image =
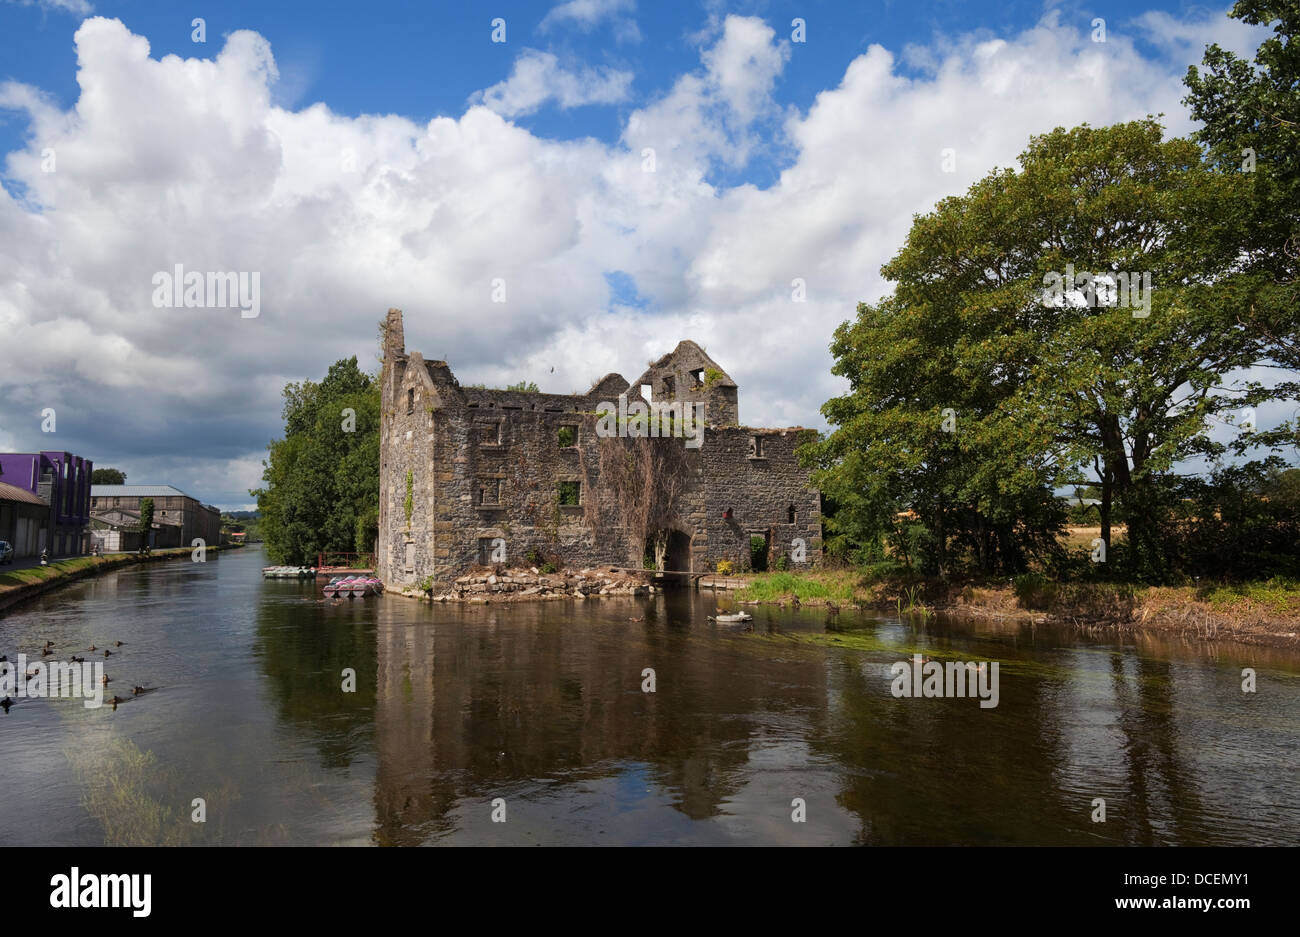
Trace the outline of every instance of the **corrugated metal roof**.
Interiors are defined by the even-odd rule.
[[[198,500],[182,491],[171,486],[163,485],[91,485],[91,497],[171,497],[180,496]]]
[[[49,507],[48,503],[36,495],[26,490],[0,481],[0,500],[21,502]]]

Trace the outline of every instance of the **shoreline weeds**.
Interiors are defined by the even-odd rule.
[[[118,553],[99,556],[68,557],[50,562],[48,566],[29,567],[19,570],[0,572],[0,618],[14,606],[72,583],[131,565],[139,565],[189,557],[194,550],[190,546],[155,551],[147,555],[135,553]],[[217,553],[225,550],[243,548],[242,543],[206,546],[206,553]],[[5,582],[13,577],[34,572],[40,577],[28,582]]]
[[[1135,619],[1121,622],[1107,621],[1088,622],[1071,615],[1049,614],[1023,609],[1002,611],[977,605],[958,604],[938,607],[935,612],[949,617],[967,620],[996,621],[1000,623],[1039,625],[1095,634],[1160,636],[1195,640],[1204,643],[1231,642],[1244,645],[1296,650],[1300,652],[1300,625],[1263,619],[1252,622],[1233,622],[1209,612],[1193,602],[1183,606],[1181,614],[1172,614],[1172,609],[1153,612],[1149,609],[1140,610]]]
[[[1286,595],[1280,610],[1252,596],[1248,588],[1225,599],[1201,596],[1195,587],[1127,587],[1110,584],[1065,584],[1041,607],[1022,607],[1011,584],[960,584],[918,583],[905,593],[901,584],[864,580],[852,571],[821,571],[808,574],[771,573],[701,578],[699,586],[738,605],[792,606],[798,590],[800,607],[827,607],[833,615],[842,608],[887,615],[908,614],[937,614],[951,619],[1070,629],[1096,635],[1157,635],[1209,643],[1229,641],[1244,645],[1300,650],[1300,589]],[[638,597],[657,592],[640,581],[596,567],[576,573],[540,574],[526,570],[479,571],[460,578],[451,591],[433,595],[411,588],[392,588],[385,593],[432,603],[500,604],[567,599],[578,601],[606,597]],[[919,612],[908,613],[909,603]]]
[[[1251,595],[1248,585],[1200,595],[1196,587],[1127,586],[1104,583],[1061,583],[1051,596],[1029,607],[1022,606],[1011,584],[919,583],[904,593],[903,587],[882,582],[860,582],[852,572],[793,576],[795,588],[804,583],[825,589],[828,579],[841,590],[838,595],[801,597],[800,606],[845,606],[891,614],[937,614],[960,620],[1062,628],[1093,634],[1129,635],[1144,634],[1189,639],[1208,643],[1228,641],[1248,645],[1300,650],[1300,590],[1293,586],[1283,602],[1264,602]],[[793,601],[793,591],[771,597],[754,595],[751,588],[733,586],[737,604],[783,606]],[[1222,591],[1238,593],[1222,598]]]

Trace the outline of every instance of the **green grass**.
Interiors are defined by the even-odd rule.
[[[858,578],[857,573],[852,571],[818,571],[806,573],[776,572],[756,574],[749,578],[747,586],[736,593],[736,598],[741,601],[773,602],[795,596],[801,601],[814,600],[853,601]]]
[[[77,557],[53,562],[43,567],[39,566],[0,574],[0,588],[38,583],[101,565],[103,561],[90,557]]]
[[[123,565],[123,558],[136,556],[136,554],[110,554],[102,557],[76,557],[54,561],[43,567],[39,566],[6,572],[0,575],[0,591],[7,589],[54,580],[100,566],[110,565],[114,566]],[[152,551],[152,556],[174,556],[192,553],[191,548],[181,547]],[[219,547],[212,546],[207,548],[209,552],[215,552]]]
[[[1211,587],[1203,598],[1217,608],[1227,608],[1240,604],[1243,599],[1256,603],[1277,614],[1296,614],[1300,609],[1300,581],[1280,577],[1276,577],[1269,580]]]

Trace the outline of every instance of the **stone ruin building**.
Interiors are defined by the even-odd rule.
[[[605,566],[666,571],[681,583],[714,570],[725,559],[738,571],[749,565],[753,536],[765,540],[759,556],[771,568],[804,568],[819,561],[821,545],[820,497],[793,452],[815,432],[801,428],[756,428],[740,425],[736,383],[696,344],[687,340],[654,362],[635,382],[611,372],[581,395],[524,392],[461,386],[446,363],[405,350],[402,311],[390,308],[384,325],[382,381],[379,530],[376,575],[392,586],[443,588],[474,566],[552,564],[561,569]],[[686,438],[637,438],[632,412],[650,405],[665,410],[660,432]]]

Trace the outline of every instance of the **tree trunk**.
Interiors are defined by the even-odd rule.
[[[1101,502],[1099,506],[1100,521],[1101,527],[1100,538],[1106,545],[1106,549],[1109,550],[1111,538],[1111,525],[1113,490],[1112,475],[1108,466],[1102,471],[1101,488]]]
[[[938,499],[935,526],[936,548],[937,572],[940,579],[946,578],[946,536],[944,522],[944,512],[942,499]]]

